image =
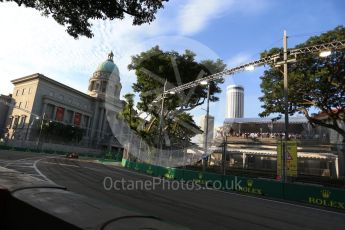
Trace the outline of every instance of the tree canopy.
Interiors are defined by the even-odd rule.
[[[151,137],[153,141],[159,135],[159,131],[161,110],[161,103],[155,103],[155,99],[159,98],[162,95],[165,82],[166,82],[166,90],[195,80],[210,74],[224,70],[226,66],[222,60],[210,60],[196,61],[196,55],[192,51],[188,50],[181,54],[175,51],[163,51],[157,46],[149,50],[132,57],[132,61],[128,67],[130,70],[134,70],[138,81],[132,85],[134,92],[139,93],[139,100],[136,107],[149,115],[149,120],[145,126],[145,135]],[[188,112],[197,106],[202,105],[205,101],[207,97],[207,86],[198,86],[173,95],[165,95],[163,117],[163,128],[164,134],[170,138],[169,142],[173,145],[179,145],[190,141],[192,137],[201,132],[200,128],[196,125],[191,114]],[[224,80],[218,80],[210,83],[210,101],[218,101],[219,99],[216,94],[222,92],[218,85]]]
[[[47,0],[4,0],[6,1],[11,1],[16,2],[19,6],[23,6],[35,9],[39,11],[45,16],[50,16],[61,25],[67,25],[67,32],[76,39],[80,36],[85,36],[90,38],[94,35],[91,30],[92,25],[89,20],[92,19],[103,19],[101,20],[110,19],[110,20],[117,19],[123,20],[126,14],[133,17],[133,25],[140,25],[144,23],[150,23],[155,19],[155,15],[160,8],[163,8],[163,2],[167,2],[168,0],[121,0],[113,0],[115,1],[107,0],[75,0],[71,1],[61,0],[57,0],[51,1]],[[1,2],[5,1],[1,0],[0,1]]]
[[[327,57],[319,57],[317,53],[310,53],[298,56],[296,63],[289,63],[288,68],[288,73],[289,94],[288,98],[289,104],[289,114],[292,115],[296,113],[303,113],[311,124],[320,125],[334,130],[343,136],[345,142],[345,131],[339,125],[340,120],[345,122],[344,110],[345,108],[345,49],[333,50],[331,55]],[[283,73],[272,65],[261,77],[261,88],[263,96],[259,98],[263,103],[262,108],[264,109],[260,116],[267,116],[273,113],[284,113],[283,88]],[[334,29],[318,36],[311,37],[305,42],[294,47],[299,48],[335,41],[345,40],[345,27],[339,26]],[[315,116],[309,113],[311,108],[317,109],[323,115],[328,119],[320,119],[320,116]],[[282,53],[282,49],[278,48],[274,48],[270,50],[263,52],[261,56],[264,56],[279,52]]]

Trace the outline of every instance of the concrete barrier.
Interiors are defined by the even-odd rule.
[[[175,229],[186,229],[184,228],[164,221],[156,217],[139,213],[121,208],[68,191],[63,187],[15,171],[0,167],[0,230],[6,230],[27,229],[44,230],[48,229],[53,230],[74,230],[87,229],[91,230],[110,229],[160,229],[164,230]]]

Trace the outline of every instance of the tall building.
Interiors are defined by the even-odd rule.
[[[9,112],[10,108],[9,106],[12,102],[12,96],[11,94],[7,96],[8,95],[2,95],[1,93],[0,98],[0,139],[2,139],[4,135],[5,132],[6,134],[6,124],[9,116]]]
[[[105,61],[99,64],[96,70],[91,76],[89,80],[89,85],[86,94],[38,73],[12,80],[14,87],[12,96],[13,100],[13,105],[10,109],[8,117],[7,130],[5,137],[12,146],[24,145],[32,147],[39,144],[44,148],[48,149],[53,147],[54,149],[74,146],[78,146],[82,148],[113,149],[117,150],[121,147],[112,133],[108,120],[109,114],[119,113],[122,109],[122,102],[119,97],[120,97],[121,86],[119,72],[118,68],[113,60],[113,55],[111,52]],[[73,133],[79,132],[81,133],[76,140],[67,140],[62,137],[70,132]],[[41,137],[42,125],[44,123],[43,127],[47,130],[48,134]]]
[[[208,130],[207,141],[209,147],[212,141],[213,141],[214,135],[214,117],[210,115],[208,117]],[[200,134],[199,142],[201,147],[203,147],[205,143],[206,133],[205,134],[206,126],[206,114],[204,117],[203,115],[200,119],[199,125],[201,129],[204,133],[202,134]]]
[[[238,85],[230,85],[227,87],[227,91],[226,100],[227,98],[226,105],[226,118],[243,118],[244,114],[244,89],[242,86]]]

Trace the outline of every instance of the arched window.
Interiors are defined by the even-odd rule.
[[[101,89],[103,93],[104,92],[106,91],[107,82],[106,81],[102,81]]]

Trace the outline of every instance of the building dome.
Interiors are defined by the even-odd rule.
[[[108,59],[105,61],[99,64],[96,70],[96,72],[100,71],[102,72],[113,73],[119,76],[119,71],[117,66],[113,61],[113,56],[114,56],[112,52],[108,55]]]

